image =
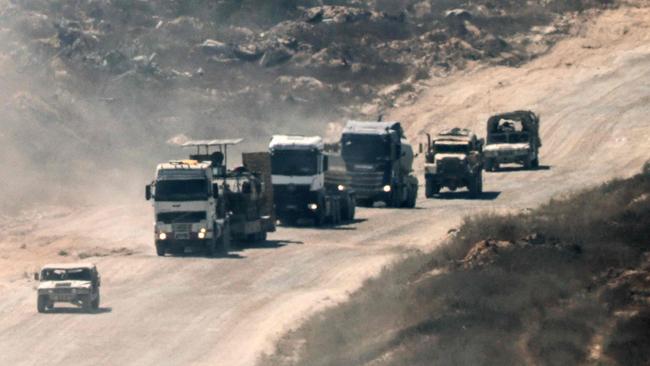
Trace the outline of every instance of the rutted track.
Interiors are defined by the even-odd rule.
[[[357,224],[324,230],[304,228],[280,228],[265,245],[236,252],[230,258],[212,259],[197,257],[156,257],[151,246],[151,211],[145,203],[100,210],[88,208],[45,219],[36,226],[9,227],[15,236],[0,239],[0,247],[5,253],[0,263],[0,365],[64,364],[85,365],[252,365],[260,351],[269,351],[275,337],[318,308],[338,301],[406,248],[428,248],[436,244],[463,215],[485,209],[516,209],[534,206],[558,193],[636,171],[650,155],[649,87],[650,83],[650,11],[624,9],[607,12],[578,37],[561,43],[553,52],[519,69],[499,68],[480,70],[438,83],[415,105],[395,112],[395,117],[414,122],[410,127],[411,134],[452,125],[468,125],[483,133],[487,108],[505,110],[529,106],[542,114],[542,163],[550,169],[486,174],[485,199],[472,202],[459,193],[448,194],[438,200],[419,200],[417,210],[360,209]],[[98,314],[81,314],[74,310],[45,315],[36,313],[34,283],[21,275],[39,263],[65,259],[55,254],[62,248],[96,247],[133,249],[134,255],[111,255],[95,259],[103,276],[103,308]]]

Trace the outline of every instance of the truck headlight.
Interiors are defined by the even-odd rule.
[[[383,187],[383,191],[387,193],[391,192],[391,187],[390,185],[386,185]]]
[[[198,231],[201,233],[206,233],[207,231],[207,229],[206,228],[202,228]]]
[[[318,205],[316,203],[312,203],[308,204],[308,206],[309,209],[314,211],[318,209]]]
[[[204,239],[206,235],[205,232],[201,231],[203,232],[199,232],[198,234],[198,238],[200,239]]]
[[[159,235],[159,239],[162,240],[166,240],[167,238],[167,234],[163,232],[164,233],[160,233]]]
[[[343,191],[345,190],[345,186],[343,185],[338,185],[337,187],[338,191]]]

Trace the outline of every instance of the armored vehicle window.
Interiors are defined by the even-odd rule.
[[[437,153],[469,153],[470,149],[468,144],[452,144],[436,143],[434,146],[434,152]]]
[[[272,152],[271,158],[272,174],[276,175],[297,176],[308,176],[317,174],[317,155],[315,151],[293,150],[277,150]]]
[[[175,201],[198,200],[203,200],[208,197],[209,189],[208,179],[195,179],[193,180],[161,180],[156,183],[155,199],[158,201]]]
[[[42,276],[42,280],[49,281],[59,281],[74,280],[89,281],[93,278],[90,269],[80,268],[82,269],[50,269],[44,270]]]

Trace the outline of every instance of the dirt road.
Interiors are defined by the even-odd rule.
[[[650,154],[650,12],[642,8],[608,11],[582,29],[575,38],[564,41],[550,53],[519,69],[489,68],[431,82],[431,87],[415,105],[394,111],[393,117],[410,122],[409,135],[454,125],[471,127],[484,134],[484,122],[491,112],[527,107],[542,113],[542,169],[535,171],[515,171],[485,174],[485,194],[482,200],[470,201],[461,193],[450,193],[437,200],[419,199],[416,210],[360,209],[358,223],[326,230],[280,228],[265,245],[236,252],[230,258],[210,259],[198,257],[156,258],[151,243],[151,209],[134,196],[135,204],[103,208],[51,208],[20,218],[0,217],[0,365],[252,365],[261,351],[270,351],[273,340],[313,311],[341,300],[384,265],[410,248],[431,248],[465,215],[483,210],[520,209],[536,205],[558,193],[597,183],[612,177],[635,173]],[[103,276],[103,305],[98,314],[83,314],[71,309],[52,314],[36,314],[34,283],[29,273],[45,262],[74,260],[80,255],[97,263]]]

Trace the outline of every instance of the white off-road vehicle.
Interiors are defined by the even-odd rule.
[[[83,263],[71,263],[67,264],[52,264],[44,266],[39,273],[35,274],[35,279],[40,281],[37,291],[37,310],[42,313],[54,308],[55,303],[60,302],[70,303],[81,307],[87,311],[95,310],[99,308],[100,300],[100,278],[95,264]]]

